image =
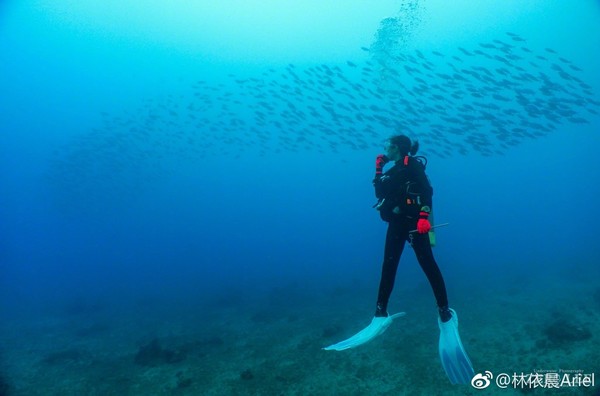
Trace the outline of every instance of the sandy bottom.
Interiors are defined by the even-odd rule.
[[[581,370],[585,373],[595,373],[596,387],[526,390],[500,389],[493,383],[485,391],[450,384],[439,362],[437,314],[428,284],[409,287],[397,285],[390,306],[390,312],[406,311],[407,315],[396,320],[382,336],[359,348],[340,352],[324,351],[320,348],[350,336],[369,323],[373,312],[375,288],[359,282],[316,290],[297,284],[288,284],[258,293],[240,289],[212,297],[165,302],[157,297],[132,302],[71,301],[57,307],[5,314],[0,327],[0,395],[144,395],[396,395],[541,394],[596,395],[600,393],[600,290],[595,279],[566,280],[557,277],[533,284],[520,277],[512,280],[490,280],[485,284],[448,284],[452,305],[459,314],[461,337],[477,372],[489,371],[494,374],[532,373],[536,370]]]

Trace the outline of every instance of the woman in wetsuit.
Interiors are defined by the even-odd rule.
[[[446,322],[451,319],[452,314],[448,307],[448,300],[444,280],[433,255],[428,233],[432,227],[428,219],[431,212],[433,190],[425,172],[425,164],[420,157],[415,157],[419,146],[417,140],[413,143],[407,136],[398,135],[390,138],[386,145],[386,155],[378,155],[376,162],[376,174],[373,182],[378,203],[376,207],[384,221],[388,222],[381,278],[376,307],[375,317],[388,317],[387,306],[392,292],[399,263],[406,241],[410,242],[415,252],[417,260],[426,275],[434,293],[442,322]],[[395,161],[395,165],[383,174],[383,166],[389,161]]]
[[[377,301],[375,315],[368,326],[349,338],[326,347],[323,349],[339,351],[357,347],[366,343],[385,332],[394,319],[406,315],[403,311],[389,316],[387,310],[388,303],[392,291],[398,266],[406,241],[411,243],[417,258],[431,285],[438,305],[440,336],[438,345],[441,363],[449,379],[452,384],[469,384],[474,376],[474,369],[461,341],[458,330],[458,317],[455,310],[449,308],[445,285],[441,272],[434,258],[428,233],[432,227],[428,219],[431,212],[433,190],[425,173],[425,158],[415,156],[418,150],[418,142],[413,142],[405,135],[397,135],[389,139],[386,146],[386,155],[378,155],[376,162],[376,175],[373,181],[378,202],[376,206],[382,219],[388,223],[381,279]],[[395,161],[395,165],[383,174],[383,167],[389,161]]]
[[[349,338],[323,348],[328,351],[341,351],[362,345],[383,334],[395,318],[405,316],[403,311],[388,316],[387,308],[404,245],[409,241],[430,284],[438,306],[439,317],[440,339],[438,344],[442,366],[452,384],[469,384],[475,375],[471,361],[464,349],[458,330],[458,317],[455,310],[448,308],[448,299],[442,274],[434,259],[428,234],[431,229],[429,218],[431,211],[433,190],[425,173],[425,158],[415,156],[419,147],[418,141],[413,143],[404,134],[390,137],[386,146],[386,155],[381,154],[377,156],[374,181],[375,194],[379,200],[376,206],[382,219],[389,223],[385,242],[385,249],[375,315],[368,326]],[[389,161],[395,161],[395,165],[383,174],[383,167]]]

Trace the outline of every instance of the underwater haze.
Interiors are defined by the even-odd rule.
[[[460,335],[477,373],[494,375],[488,388],[500,394],[529,390],[529,385],[512,383],[504,390],[495,381],[502,374],[554,373],[595,379],[594,384],[538,389],[538,393],[597,395],[600,390],[600,245],[598,241],[600,177],[600,2],[591,0],[391,0],[305,1],[275,0],[175,1],[5,0],[0,7],[0,395],[396,395],[471,394],[473,385],[451,385],[439,361],[437,307],[430,287],[408,244],[401,259],[389,312],[406,311],[382,336],[358,348],[341,352],[323,351],[324,347],[351,336],[368,324],[374,314],[387,226],[379,217],[372,183],[376,156],[384,152],[386,138],[401,133],[419,141],[433,190],[435,224],[449,223],[436,229],[435,256],[446,282],[450,306],[460,314]]]

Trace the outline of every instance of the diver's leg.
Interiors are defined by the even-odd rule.
[[[434,258],[428,234],[427,233],[423,234],[413,233],[413,241],[412,245],[414,249],[417,259],[429,282],[433,290],[439,310],[440,316],[443,322],[447,321],[451,318],[451,314],[448,308],[448,302],[447,293],[444,280],[441,272]]]
[[[388,224],[384,252],[384,258],[379,289],[375,316],[388,316],[387,310],[388,302],[393,289],[397,270],[400,258],[406,241],[406,229],[399,223],[394,222]]]

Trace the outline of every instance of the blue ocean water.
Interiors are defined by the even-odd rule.
[[[600,124],[600,26],[598,1],[400,1],[296,2],[281,1],[171,2],[11,0],[0,3],[0,315],[0,394],[150,394],[242,394],[385,394],[453,392],[437,360],[435,301],[410,248],[405,249],[389,308],[407,312],[407,319],[384,334],[388,343],[365,346],[364,355],[327,355],[319,348],[347,336],[368,322],[374,310],[386,228],[373,208],[374,162],[387,137],[400,132],[419,140],[434,190],[435,222],[451,224],[437,230],[435,253],[448,287],[450,304],[460,312],[464,341],[478,372],[573,369],[600,375],[598,362],[600,305],[598,223]],[[155,338],[172,354],[144,366],[136,357]],[[405,367],[412,363],[436,374],[427,382]],[[554,322],[575,324],[572,330],[556,335]],[[410,336],[432,337],[417,349]],[[381,378],[378,367],[384,367],[396,381]]]

